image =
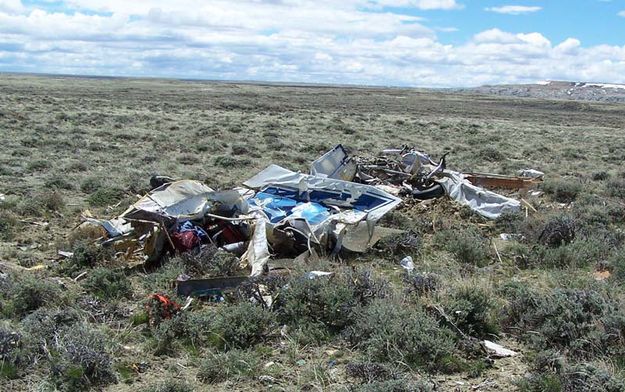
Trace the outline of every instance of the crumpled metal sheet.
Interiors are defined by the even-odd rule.
[[[201,219],[217,204],[223,209],[229,211],[237,210],[242,213],[248,213],[247,203],[237,190],[222,191],[218,192],[198,181],[192,180],[181,180],[159,187],[137,201],[125,212],[120,216],[132,219],[140,219],[160,221],[164,219],[175,219],[179,221]]]
[[[210,207],[209,195],[214,192],[214,190],[198,181],[190,180],[183,180],[167,184],[155,189],[132,205],[122,216],[137,219],[149,219],[155,216],[176,218],[195,219],[203,217]]]

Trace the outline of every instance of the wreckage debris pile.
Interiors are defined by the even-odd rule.
[[[271,165],[243,183],[243,187],[225,191],[216,191],[197,181],[155,176],[150,181],[155,188],[131,206],[117,218],[105,220],[86,217],[82,226],[101,227],[100,245],[114,248],[119,257],[138,264],[156,262],[165,255],[193,251],[209,245],[232,253],[240,257],[240,269],[248,269],[251,278],[268,272],[268,262],[272,256],[293,257],[303,253],[318,253],[336,255],[342,252],[363,252],[384,236],[398,234],[391,231],[384,234],[384,228],[375,227],[378,220],[401,203],[402,198],[427,199],[446,195],[485,218],[494,219],[505,213],[520,211],[520,201],[483,189],[476,184],[521,189],[529,188],[542,179],[542,173],[534,170],[525,170],[520,177],[460,173],[447,169],[445,155],[437,163],[423,152],[409,148],[384,150],[380,156],[371,158],[352,157],[340,144],[313,162],[309,174],[297,173],[276,165]]]

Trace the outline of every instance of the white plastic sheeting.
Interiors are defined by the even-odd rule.
[[[521,203],[517,200],[483,189],[472,184],[460,173],[453,171],[445,170],[436,181],[444,187],[446,193],[453,199],[461,204],[469,206],[472,210],[489,219],[496,219],[504,213],[511,213],[520,211]]]

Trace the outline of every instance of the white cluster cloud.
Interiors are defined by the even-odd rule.
[[[61,7],[50,8],[26,6],[17,0],[0,0],[0,71],[23,71],[28,72],[221,79],[448,87],[501,83],[519,83],[550,79],[560,79],[625,83],[625,47],[603,45],[585,48],[575,37],[555,44],[538,32],[514,34],[498,29],[487,30],[477,34],[462,45],[443,44],[435,34],[446,29],[428,27],[428,19],[392,11],[396,7],[412,7],[417,9],[461,10],[462,4],[454,0],[315,0],[213,0],[209,2],[196,0],[152,0],[129,2],[125,0],[66,0]]]
[[[488,11],[502,14],[517,15],[532,13],[542,10],[542,7],[538,6],[533,6],[511,5],[504,5],[506,6],[492,7],[488,7],[484,10]]]

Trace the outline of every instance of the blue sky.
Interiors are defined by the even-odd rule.
[[[440,36],[448,42],[460,43],[481,31],[496,27],[510,32],[521,33],[532,31],[540,32],[554,42],[562,41],[569,37],[574,37],[580,40],[585,45],[609,44],[614,45],[625,45],[625,18],[618,16],[619,12],[625,10],[625,1],[621,0],[606,1],[594,0],[550,0],[544,1],[536,0],[504,2],[496,0],[488,1],[464,1],[465,8],[460,12],[437,12],[431,19],[457,27],[458,31],[449,37]],[[540,7],[540,10],[517,15],[491,12],[484,9],[498,7],[511,4],[532,7]]]
[[[250,80],[436,87],[470,86],[505,83],[528,83],[545,80],[564,80],[625,83],[625,0],[533,0],[515,1],[493,0],[471,1],[465,0],[189,0],[0,0],[0,72],[29,72],[121,76],[136,76],[239,80]]]

